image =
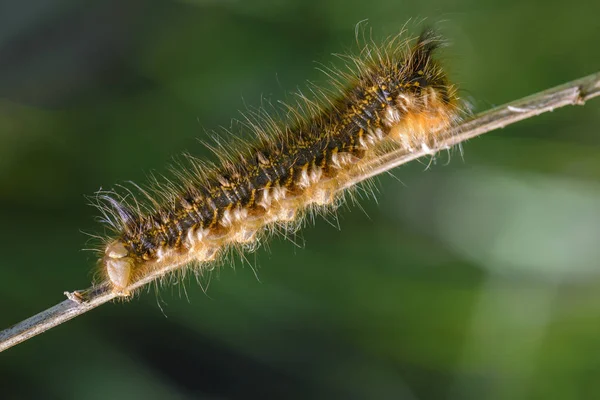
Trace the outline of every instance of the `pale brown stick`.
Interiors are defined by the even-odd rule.
[[[346,182],[342,189],[347,188],[410,161],[451,147],[479,135],[567,105],[583,105],[587,100],[600,95],[600,72],[495,108],[479,114],[452,129],[446,137],[432,149],[421,149],[408,153],[402,149],[393,150],[369,161],[369,165],[359,171]],[[109,301],[119,297],[106,287],[97,287],[83,291],[65,292],[68,299],[1,332],[0,333],[0,352],[31,338]],[[161,277],[176,268],[172,267],[157,271],[130,286],[131,291]]]

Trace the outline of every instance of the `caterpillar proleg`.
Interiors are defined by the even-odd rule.
[[[98,207],[115,235],[105,241],[99,263],[102,278],[118,295],[129,296],[131,284],[152,273],[191,267],[200,272],[216,261],[229,247],[253,250],[262,236],[273,230],[293,231],[307,211],[332,209],[339,203],[340,193],[356,175],[366,172],[370,160],[391,149],[401,148],[408,152],[425,148],[434,148],[446,130],[460,120],[463,110],[457,91],[433,55],[442,42],[433,30],[425,30],[418,38],[407,39],[403,33],[378,44],[366,40],[357,56],[347,56],[348,72],[330,71],[329,75],[337,89],[336,96],[320,91],[314,100],[301,96],[299,104],[286,106],[288,117],[281,122],[261,111],[256,118],[248,118],[247,127],[255,140],[215,151],[218,161],[212,164],[189,157],[186,163],[177,167],[174,179],[155,180],[150,190],[138,186],[124,194],[113,191],[98,193]]]

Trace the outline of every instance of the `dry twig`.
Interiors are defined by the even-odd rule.
[[[346,188],[400,165],[421,157],[445,149],[482,134],[543,113],[568,105],[583,105],[587,100],[600,95],[600,72],[588,76],[495,108],[479,114],[455,127],[445,140],[441,141],[435,149],[422,149],[408,154],[400,149],[389,152],[376,159],[371,160],[370,168],[364,169],[369,172],[358,174],[345,185]],[[104,286],[83,291],[65,292],[68,299],[1,332],[0,333],[0,352],[33,337],[118,297]],[[130,289],[138,288],[170,272],[169,268],[156,272],[133,284]],[[81,296],[85,292],[85,299]]]

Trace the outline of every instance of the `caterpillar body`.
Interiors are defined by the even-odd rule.
[[[200,271],[208,267],[230,246],[253,250],[263,233],[276,229],[294,229],[306,210],[334,208],[346,183],[367,168],[367,162],[388,149],[401,147],[408,152],[424,147],[433,148],[446,130],[460,119],[461,103],[456,89],[432,55],[442,42],[432,30],[425,30],[417,39],[404,39],[399,35],[378,45],[369,42],[363,46],[359,56],[349,57],[352,72],[338,72],[332,78],[339,90],[337,96],[325,95],[320,101],[305,99],[296,107],[288,106],[288,123],[278,123],[264,115],[248,123],[256,141],[239,145],[236,150],[217,150],[218,163],[208,164],[190,157],[185,170],[176,170],[176,183],[155,181],[152,191],[135,186],[146,199],[139,202],[129,193],[103,192],[99,194],[99,208],[115,234],[104,242],[99,262],[101,275],[114,293],[128,297],[132,285],[151,274],[159,276],[192,265]]]

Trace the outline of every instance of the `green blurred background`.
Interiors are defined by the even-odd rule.
[[[109,304],[0,354],[0,398],[5,399],[249,399],[253,398],[340,399],[600,399],[600,99],[581,107],[562,109],[474,139],[464,145],[463,160],[456,152],[447,166],[445,153],[426,171],[427,161],[404,166],[377,180],[377,200],[363,199],[361,207],[344,207],[339,213],[339,227],[320,219],[296,237],[297,245],[278,237],[250,258],[260,280],[247,263],[223,268],[202,287],[195,283],[164,288],[157,296],[152,289],[129,303]],[[14,0],[0,6],[0,329],[63,300],[62,291],[88,287],[92,277],[94,254],[86,251],[86,232],[102,231],[84,196],[127,180],[144,182],[149,171],[164,173],[172,157],[186,151],[201,157],[207,153],[196,139],[206,137],[205,130],[229,125],[240,109],[260,105],[262,99],[285,99],[307,80],[326,82],[313,61],[340,63],[330,54],[353,48],[355,23],[368,18],[375,38],[397,33],[409,18],[429,18],[453,44],[443,54],[450,74],[477,112],[596,71],[600,65],[600,3],[583,0],[564,1],[472,0],[406,2],[386,0],[142,1]]]

